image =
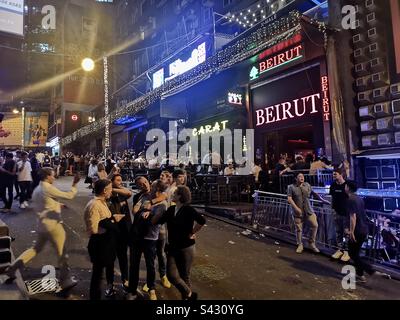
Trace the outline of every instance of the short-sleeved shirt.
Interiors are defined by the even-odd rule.
[[[346,207],[346,203],[348,198],[348,196],[345,191],[345,187],[346,183],[340,184],[336,183],[338,182],[333,182],[330,188],[330,192],[329,193],[332,197],[332,206],[336,213],[341,216],[345,216],[347,213]]]
[[[367,217],[366,216],[364,202],[361,198],[356,195],[352,194],[351,196],[350,194],[346,204],[348,216],[350,217],[350,215],[355,214],[356,216],[356,224],[354,232],[355,235],[362,236],[366,236],[368,233]]]
[[[298,207],[306,214],[310,215],[314,214],[310,201],[310,199],[312,191],[311,185],[307,183],[303,183],[302,185],[298,186],[294,184],[288,186],[288,196],[292,197],[293,200]]]

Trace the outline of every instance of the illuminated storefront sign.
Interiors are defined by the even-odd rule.
[[[197,47],[197,48],[193,50],[189,59],[183,62],[180,58],[169,65],[169,77],[165,80],[167,81],[172,79],[182,74],[183,74],[199,65],[200,64],[206,61],[206,44],[205,42],[201,44]]]
[[[71,118],[73,121],[77,121],[78,120],[78,116],[74,114],[74,115],[71,116]]]
[[[193,129],[193,136],[200,136],[200,135],[209,133],[218,132],[222,131],[226,129],[226,126],[229,121],[228,120],[224,120],[226,121],[217,122],[213,125],[209,125],[201,126],[198,130],[197,128]]]
[[[257,65],[252,67],[250,73],[250,80],[254,80],[258,79],[260,75],[270,71],[274,70],[287,64],[300,59],[304,57],[304,47],[301,43],[300,45],[294,47],[283,52],[284,53],[277,54],[269,58],[260,61]]]
[[[322,99],[323,113],[323,117],[324,121],[330,121],[330,111],[329,92],[328,76],[323,76],[321,79],[322,95],[323,95]]]
[[[206,42],[204,42],[199,45],[190,53],[190,57],[186,60],[178,59],[168,65],[168,71],[163,68],[159,70],[153,74],[153,90],[161,86],[168,81],[191,70],[206,61],[207,57]]]
[[[241,94],[240,94],[229,92],[228,95],[228,100],[229,104],[240,105],[241,107],[243,99],[243,95]]]
[[[300,118],[308,114],[313,114],[318,113],[317,105],[317,101],[321,99],[321,95],[319,93],[308,96],[293,100],[293,101],[284,102],[271,106],[262,109],[256,110],[256,125],[257,127],[268,124],[275,123],[282,121],[296,118]]]
[[[160,69],[160,70],[153,74],[153,89],[155,89],[162,86],[164,83],[164,68]]]

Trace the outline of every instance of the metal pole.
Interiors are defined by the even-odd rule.
[[[104,148],[105,148],[104,156],[107,158],[110,147],[110,129],[109,108],[109,96],[108,75],[108,57],[104,55],[103,60],[104,82],[104,101],[105,123],[105,144]]]

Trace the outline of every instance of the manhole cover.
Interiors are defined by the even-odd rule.
[[[216,265],[206,264],[208,265],[198,265],[194,267],[192,271],[192,275],[201,281],[207,282],[216,281],[222,280],[228,277],[229,275]]]
[[[55,292],[59,290],[60,288],[58,279],[52,278],[47,278],[45,279],[41,279],[29,281],[25,281],[25,284],[29,295],[33,295],[42,293]]]

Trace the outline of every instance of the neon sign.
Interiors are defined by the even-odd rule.
[[[164,83],[164,68],[161,69],[153,74],[153,89],[155,89],[162,86]]]
[[[200,136],[200,135],[209,133],[218,132],[226,129],[226,126],[229,121],[228,120],[224,120],[226,121],[217,122],[213,125],[211,125],[201,126],[198,130],[197,128],[193,129],[193,133],[192,131],[193,136]]]
[[[168,73],[162,68],[153,74],[153,89],[160,87],[168,81],[173,79],[178,76],[183,74],[192,69],[205,62],[207,58],[206,43],[207,42],[203,42],[196,48],[191,52],[190,56],[187,61],[182,61],[182,59],[178,59],[171,63],[168,68]]]
[[[260,62],[259,62],[257,66],[253,66],[250,72],[250,80],[254,80],[258,79],[261,74],[274,70],[282,66],[292,62],[300,59],[304,57],[304,48],[302,44],[287,50],[284,52],[273,56]]]
[[[324,121],[329,121],[330,119],[330,112],[329,93],[329,89],[328,78],[327,76],[323,76],[321,79],[322,92],[323,96],[322,100],[324,101],[322,102],[323,108],[323,117]]]
[[[257,120],[256,127],[260,126],[273,123],[295,118],[300,118],[306,115],[306,113],[311,114],[318,113],[317,106],[317,99],[321,99],[321,95],[319,93],[308,96],[293,100],[294,101],[280,103],[276,105],[267,107],[263,109],[256,110],[256,116]]]
[[[78,116],[74,114],[74,115],[71,116],[71,118],[73,121],[77,121],[78,120]]]
[[[206,61],[206,43],[204,42],[192,51],[190,58],[186,61],[182,61],[180,58],[169,65],[169,77],[165,80],[168,81],[178,76],[183,74],[199,65],[200,64]]]
[[[242,105],[243,95],[241,94],[233,93],[229,92],[228,95],[228,102],[231,104],[240,105],[240,106]]]

